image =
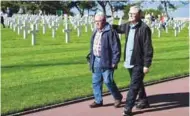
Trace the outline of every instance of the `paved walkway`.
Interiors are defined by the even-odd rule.
[[[136,110],[134,107],[133,111],[135,116],[189,116],[189,78],[187,77],[188,78],[184,78],[158,84],[146,87],[147,94],[148,94],[151,107],[147,109],[141,110]],[[90,100],[78,103],[60,107],[55,108],[43,111],[30,114],[24,116],[122,116],[123,108],[124,104],[123,103],[121,108],[114,108],[113,104],[113,100],[112,96],[109,95],[104,97],[104,106],[102,107],[92,109],[88,107],[93,101],[94,100]],[[126,97],[126,92],[122,92],[123,96],[124,96],[123,101],[125,101]]]

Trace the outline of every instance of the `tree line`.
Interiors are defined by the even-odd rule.
[[[131,3],[130,0],[120,1],[110,1],[112,0],[106,1],[102,1],[104,0],[98,1],[78,1],[74,0],[76,1],[1,1],[1,5],[2,11],[5,11],[7,7],[11,8],[12,12],[14,13],[18,13],[21,8],[23,12],[21,13],[26,14],[24,13],[36,14],[40,12],[38,11],[42,11],[44,15],[45,14],[56,14],[58,10],[61,10],[63,14],[75,15],[73,14],[75,13],[71,12],[71,9],[76,8],[80,14],[82,16],[83,16],[85,11],[89,12],[97,12],[97,10],[100,10],[107,14],[107,11],[106,6],[108,6],[112,16],[114,12],[119,10],[123,10],[125,11],[123,12],[128,12],[131,5],[138,5],[142,7],[141,5],[147,1],[138,1],[134,3]],[[179,6],[175,6],[170,0],[160,0],[162,1],[157,1],[159,4],[158,8],[151,11],[155,13],[153,14],[165,13],[169,18],[168,9],[176,10],[178,7]],[[189,4],[188,2],[180,1],[179,1],[182,5]],[[147,2],[149,2],[149,4],[156,2],[155,0],[152,0]],[[125,17],[128,17],[126,13],[125,13]]]

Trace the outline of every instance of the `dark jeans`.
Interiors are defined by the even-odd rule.
[[[126,104],[125,107],[128,108],[132,109],[135,104],[136,99],[138,94],[139,94],[139,95],[138,99],[141,100],[147,100],[147,98],[144,86],[143,79],[144,79],[143,66],[134,66],[134,67],[129,69],[128,68],[131,79],[129,89],[126,100]]]

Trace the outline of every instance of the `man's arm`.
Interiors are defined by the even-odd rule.
[[[144,67],[149,68],[152,62],[153,54],[153,49],[151,37],[151,31],[149,27],[148,26],[145,30],[144,41]]]
[[[116,30],[118,33],[123,34],[125,33],[126,29],[126,24],[122,24],[120,25],[112,25],[112,28]]]
[[[121,45],[119,37],[116,31],[114,30],[112,30],[112,37],[109,39],[111,39],[111,43],[112,55],[112,66],[113,68],[117,67],[118,62],[119,63],[121,55]]]

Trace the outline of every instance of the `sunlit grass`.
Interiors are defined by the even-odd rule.
[[[31,37],[30,35],[24,40],[21,35],[17,35],[17,33],[7,28],[1,28],[1,49],[2,47],[1,56],[1,79],[2,109],[2,114],[19,111],[26,109],[62,102],[72,99],[89,95],[92,95],[91,78],[91,73],[85,59],[86,56],[89,51],[91,31],[86,34],[83,29],[82,37],[77,37],[77,33],[74,29],[72,30],[70,43],[66,45],[64,38],[66,37],[60,28],[56,34],[56,38],[52,39],[50,30],[48,30],[46,35],[43,35],[41,31],[38,32],[36,40],[37,44],[35,46],[31,46]],[[180,75],[188,73],[189,61],[188,63],[189,55],[188,48],[189,44],[187,27],[176,37],[174,37],[174,32],[170,29],[167,35],[164,31],[160,38],[157,37],[156,31],[153,36],[154,56],[152,65],[149,74],[145,76],[145,81],[156,80],[177,75]],[[129,78],[127,69],[123,68],[123,53],[122,54],[122,58],[118,68],[115,72],[115,78],[116,82],[120,88],[128,86],[130,78]],[[122,50],[123,52],[124,41],[124,36],[122,36]]]

